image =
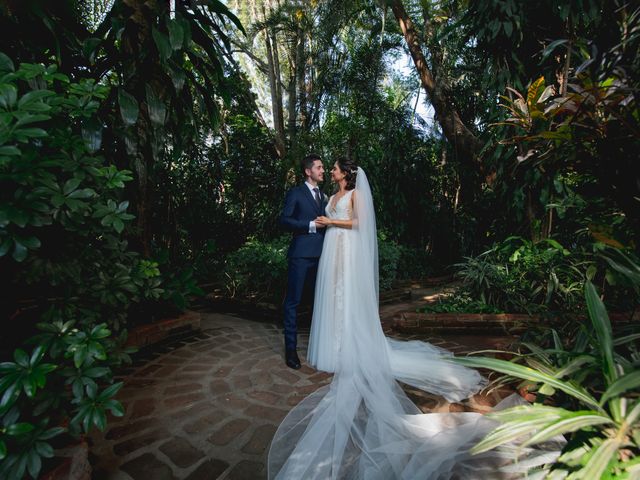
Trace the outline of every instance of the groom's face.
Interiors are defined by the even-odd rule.
[[[311,168],[306,170],[309,179],[317,183],[319,183],[323,181],[324,172],[324,168],[323,164],[321,160],[315,160]]]

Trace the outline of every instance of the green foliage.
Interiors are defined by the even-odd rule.
[[[400,247],[395,242],[388,240],[384,234],[378,234],[378,243],[379,289],[382,291],[391,289],[397,277],[398,265],[401,255]]]
[[[231,297],[250,298],[256,301],[268,301],[277,304],[281,303],[286,290],[288,262],[287,253],[290,237],[286,235],[267,242],[254,239],[249,240],[237,250],[226,257],[222,281],[225,286],[226,294]],[[379,258],[380,290],[386,290],[391,289],[398,278],[398,264],[401,257],[401,249],[396,242],[386,239],[385,235],[380,235],[378,240]]]
[[[105,430],[108,412],[116,416],[121,416],[125,413],[121,403],[113,398],[123,383],[113,383],[112,367],[123,361],[130,361],[128,354],[130,350],[122,347],[126,339],[126,334],[114,339],[104,323],[85,330],[79,329],[75,322],[40,323],[41,334],[31,339],[30,343],[36,345],[30,355],[20,348],[14,351],[14,361],[0,363],[0,419],[0,477],[12,479],[25,478],[27,471],[32,478],[37,478],[41,468],[43,458],[53,457],[51,441],[66,431],[74,434],[87,433],[94,427]],[[68,422],[68,427],[61,426]]]
[[[638,472],[640,445],[640,400],[637,395],[640,382],[637,367],[639,356],[637,345],[638,333],[624,336],[614,336],[607,312],[593,284],[587,280],[584,291],[591,325],[582,325],[578,336],[562,339],[553,331],[553,346],[547,349],[528,343],[523,345],[527,353],[518,353],[513,361],[478,357],[456,359],[457,363],[478,368],[488,368],[506,375],[501,381],[512,378],[523,380],[536,392],[536,403],[493,413],[488,415],[502,424],[473,448],[472,452],[479,453],[513,441],[529,446],[541,444],[561,434],[567,439],[556,461],[530,472],[548,478],[580,479],[585,478],[633,478]]]
[[[439,297],[435,303],[426,305],[417,309],[418,312],[425,313],[483,313],[490,314],[505,313],[501,310],[480,300],[475,300],[468,295],[462,294],[453,294],[445,297]]]
[[[12,314],[12,328],[3,330],[3,349],[13,349],[25,341],[32,346],[31,354],[22,348],[15,348],[12,360],[0,364],[0,476],[7,478],[37,477],[43,459],[52,456],[51,440],[64,430],[61,426],[68,420],[70,433],[86,432],[93,426],[104,429],[107,410],[122,415],[122,406],[112,399],[120,385],[112,385],[112,367],[128,359],[129,350],[123,347],[127,334],[115,337],[111,327],[121,328],[131,303],[159,295],[157,273],[151,264],[130,251],[121,236],[132,217],[127,211],[128,202],[119,197],[126,181],[131,179],[129,171],[116,169],[97,154],[102,127],[95,121],[97,110],[108,94],[108,89],[89,80],[73,82],[53,65],[21,64],[17,69],[6,55],[0,54],[0,266],[3,272],[2,287],[9,301],[2,305]]]
[[[236,251],[227,256],[224,269],[225,285],[228,294],[232,297],[238,296],[243,297],[252,297],[258,300],[266,300],[280,303],[286,290],[287,272],[287,252],[290,239],[287,235],[270,242],[262,242],[252,238]]]
[[[480,300],[484,303],[508,312],[542,313],[548,311],[572,311],[580,305],[580,296],[586,271],[594,262],[593,258],[577,253],[572,253],[554,240],[548,239],[535,243],[520,237],[510,237],[478,256],[466,258],[464,263],[458,264],[459,270],[457,274],[463,283],[463,291],[472,298]]]

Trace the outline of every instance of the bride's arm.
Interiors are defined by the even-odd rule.
[[[352,229],[358,223],[353,219],[344,220],[334,219],[330,219],[324,216],[320,216],[315,220],[316,224],[335,227],[348,229]],[[355,192],[353,192],[350,199],[352,212],[355,212],[354,197],[355,199]]]

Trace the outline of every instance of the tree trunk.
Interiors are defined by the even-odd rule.
[[[306,61],[305,56],[305,44],[304,31],[298,26],[297,33],[297,38],[295,58],[296,70],[296,78],[298,98],[300,125],[301,130],[304,131],[306,127],[307,121],[306,94],[305,74],[306,72],[305,65]]]
[[[468,165],[473,165],[474,169],[481,170],[481,166],[477,154],[482,146],[481,142],[463,123],[444,85],[440,82],[436,82],[427,64],[421,48],[420,39],[412,21],[409,17],[401,0],[391,0],[391,7],[406,40],[412,58],[420,78],[422,85],[430,99],[436,113],[436,118],[441,126],[445,136],[454,147],[458,156],[462,162]]]
[[[274,31],[271,31],[271,42],[273,49],[273,60],[276,83],[276,105],[277,109],[276,113],[278,118],[279,130],[275,130],[280,137],[283,147],[286,141],[284,125],[283,103],[282,88],[282,82],[278,49],[277,39]]]
[[[131,11],[122,34],[122,47],[123,58],[128,60],[123,62],[123,88],[137,98],[145,98],[145,80],[155,72],[154,58],[141,54],[152,41],[151,36],[152,24],[157,6],[156,2],[146,2],[142,0],[125,0],[124,3]],[[134,138],[130,139],[134,153],[130,156],[133,168],[136,173],[137,188],[134,195],[136,212],[136,221],[137,239],[143,255],[147,257],[151,256],[151,213],[152,183],[150,177],[150,172],[153,161],[153,154],[151,145],[153,133],[151,123],[145,103],[141,103],[140,114],[135,129]]]
[[[280,71],[279,62],[277,54],[277,45],[274,32],[268,26],[264,31],[268,70],[268,74],[270,90],[272,115],[275,134],[275,142],[278,155],[281,159],[285,154],[285,143],[284,126],[282,110],[282,100],[280,86]],[[266,21],[267,15],[265,5],[263,4],[262,9],[263,15]]]
[[[281,107],[278,103],[278,81],[275,70],[273,50],[271,43],[271,38],[269,32],[265,30],[265,43],[267,54],[268,70],[268,74],[270,90],[272,115],[275,133],[275,138],[276,148],[280,157],[283,157],[285,152],[284,137],[284,130],[279,112],[281,112]]]

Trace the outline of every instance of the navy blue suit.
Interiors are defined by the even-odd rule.
[[[293,188],[287,193],[283,210],[279,220],[280,226],[294,234],[288,252],[288,279],[287,292],[284,305],[284,325],[285,347],[288,351],[297,347],[297,333],[296,310],[301,300],[305,282],[309,282],[311,288],[315,287],[315,280],[325,232],[325,228],[317,228],[317,233],[309,233],[309,224],[319,216],[325,216],[326,197],[321,193],[321,205],[317,203],[307,185],[303,184]]]

